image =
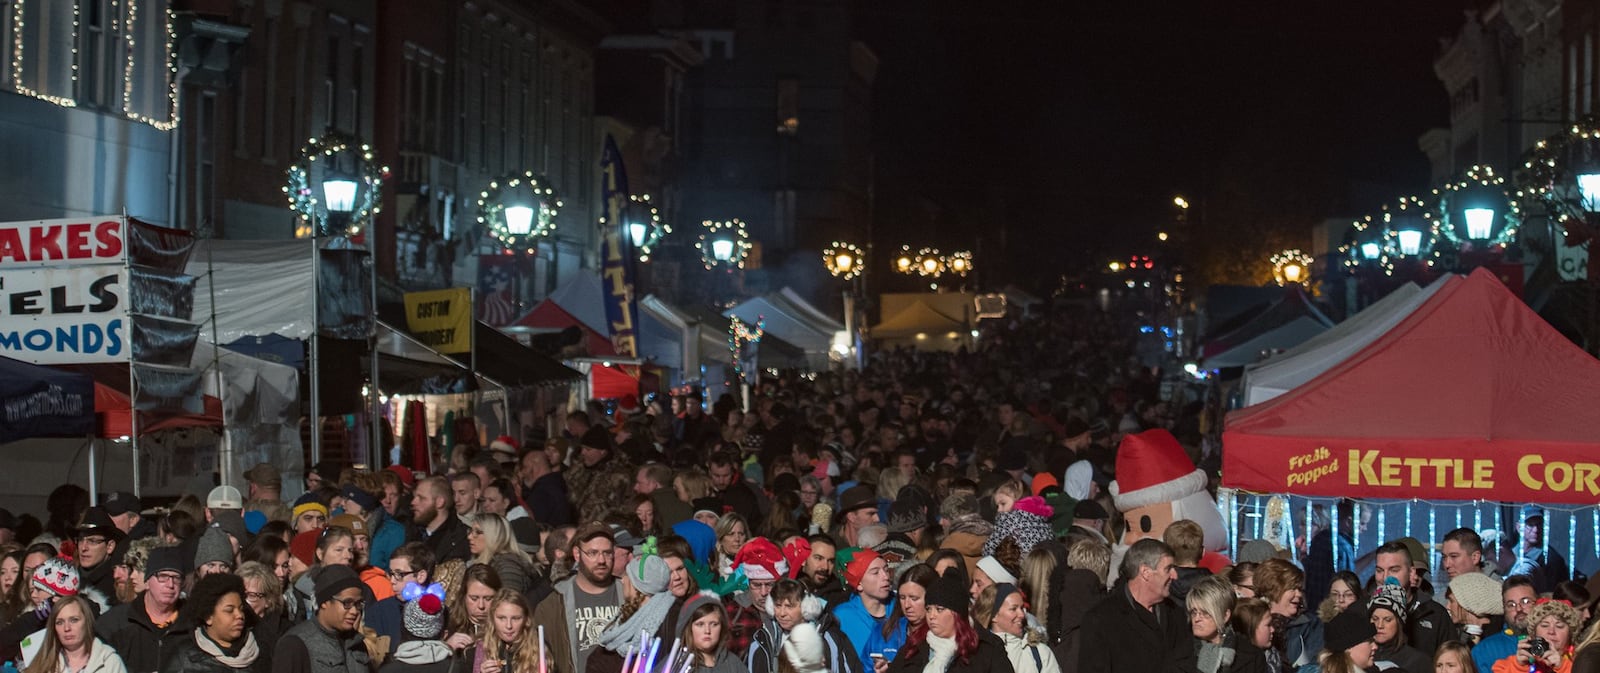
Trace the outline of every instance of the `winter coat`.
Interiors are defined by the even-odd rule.
[[[379,636],[387,636],[389,640],[389,654],[394,654],[404,638],[402,611],[405,603],[397,596],[391,596],[368,605],[363,614],[363,625]]]
[[[549,670],[554,673],[574,673],[577,654],[576,643],[572,633],[572,616],[566,606],[575,603],[573,597],[576,590],[575,577],[569,577],[554,584],[553,592],[534,608],[533,623],[545,625],[545,641],[549,654]]]
[[[658,488],[651,492],[650,497],[655,509],[655,515],[658,527],[667,531],[673,525],[692,518],[693,512],[689,504],[678,499],[674,490],[670,485]]]
[[[964,664],[958,656],[952,659],[945,673],[1013,673],[1013,667],[1000,640],[991,633],[984,631],[978,631],[979,640],[977,647]],[[907,645],[889,665],[888,673],[922,673],[929,660],[929,649],[925,643],[914,646]]]
[[[190,627],[176,620],[164,629],[155,626],[146,612],[145,594],[141,593],[133,601],[116,606],[95,622],[96,630],[118,651],[129,673],[152,673],[163,669],[167,659],[190,634]]]
[[[626,504],[635,495],[632,487],[635,474],[634,470],[614,452],[612,456],[594,466],[586,466],[580,463],[564,474],[571,491],[571,496],[577,512],[584,516],[597,517],[602,513],[620,509],[632,510]]]
[[[270,653],[260,649],[260,642],[256,641],[257,655],[251,662],[241,667],[230,666],[200,647],[195,638],[204,636],[191,631],[189,636],[175,643],[171,653],[161,669],[161,673],[268,673],[270,669]],[[248,631],[246,637],[251,637]]]
[[[718,653],[712,665],[707,667],[697,659],[695,663],[690,669],[690,673],[747,673],[748,670],[736,655],[731,651],[724,649]]]
[[[1021,637],[1007,633],[995,633],[1004,645],[1005,651],[1015,673],[1060,673],[1060,668],[1052,651],[1042,643],[1031,642],[1025,637]]]
[[[1409,646],[1399,646],[1396,641],[1392,641],[1386,646],[1379,646],[1373,660],[1379,669],[1390,669],[1383,663],[1387,663],[1408,673],[1420,672],[1427,673],[1433,669],[1432,663],[1427,656],[1420,651]]]
[[[940,549],[953,549],[962,554],[966,569],[967,577],[971,579],[975,574],[977,561],[981,559],[983,555],[982,550],[988,536],[981,536],[962,531],[958,531],[947,535],[940,543]]]
[[[1060,593],[1050,606],[1057,611],[1061,629],[1060,641],[1053,648],[1058,662],[1064,671],[1070,673],[1078,671],[1079,648],[1085,613],[1105,596],[1104,583],[1090,570],[1073,568],[1063,573]]]
[[[1079,673],[1106,673],[1126,671],[1161,673],[1194,670],[1196,663],[1191,628],[1186,614],[1172,602],[1164,599],[1150,610],[1137,603],[1124,583],[1084,613],[1079,656]]]
[[[323,628],[319,621],[313,619],[298,624],[283,635],[272,655],[271,673],[372,673],[371,659],[359,630],[348,634],[331,632]]]
[[[76,673],[128,673],[123,660],[115,648],[97,638],[91,647],[88,661],[82,670]],[[55,673],[60,673],[67,670],[65,654],[59,654]]]
[[[426,533],[426,527],[416,526],[411,539],[424,542],[433,550],[436,564],[451,560],[468,561],[471,557],[467,539],[469,527],[453,514],[449,514],[445,522],[430,535]]]
[[[370,539],[368,563],[387,572],[391,555],[406,542],[407,533],[405,524],[393,518],[380,509],[378,514],[379,522],[375,527],[375,531]]]

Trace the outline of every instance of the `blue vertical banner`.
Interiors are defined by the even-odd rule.
[[[633,292],[634,282],[633,257],[624,236],[629,199],[628,183],[622,157],[612,135],[606,134],[601,162],[603,181],[602,195],[605,218],[602,245],[602,275],[605,305],[611,340],[618,355],[625,358],[637,357],[636,310]]]

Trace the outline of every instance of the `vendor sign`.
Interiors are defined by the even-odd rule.
[[[93,264],[84,266],[48,268],[9,268],[0,266],[0,355],[38,364],[60,364],[128,361],[128,310],[125,296],[129,276],[126,267],[115,264]]]
[[[407,328],[411,335],[426,345],[441,353],[470,353],[472,342],[473,313],[470,288],[450,288],[441,290],[405,293]]]

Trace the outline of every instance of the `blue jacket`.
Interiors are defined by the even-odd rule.
[[[905,617],[900,617],[888,637],[884,636],[881,628],[873,629],[867,640],[861,647],[861,652],[872,653],[880,653],[889,661],[893,661],[900,648],[905,644],[908,634],[908,623]]]
[[[868,660],[869,650],[865,649],[874,632],[881,634],[881,630],[894,607],[892,598],[885,608],[885,616],[881,618],[872,616],[864,606],[860,595],[856,594],[833,610],[833,616],[838,622],[841,632],[847,637],[862,661]]]
[[[393,654],[404,639],[403,622],[402,612],[404,604],[398,596],[392,596],[375,602],[368,606],[363,615],[364,625],[370,628],[380,636],[390,636],[388,653]]]
[[[1502,660],[1515,654],[1521,637],[1514,634],[1509,628],[1498,633],[1485,636],[1477,645],[1472,648],[1472,657],[1479,671],[1491,671],[1495,662]]]
[[[380,520],[375,532],[371,537],[369,543],[369,564],[387,571],[389,568],[389,561],[392,555],[406,540],[406,533],[405,526],[391,517],[387,512],[380,510]]]

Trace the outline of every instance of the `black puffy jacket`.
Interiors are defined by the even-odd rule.
[[[200,648],[195,640],[195,634],[191,634],[175,642],[159,673],[270,673],[270,652],[261,649],[259,642],[257,644],[257,655],[251,663],[241,668],[236,668],[225,663]]]
[[[177,649],[179,642],[190,639],[190,628],[179,620],[164,628],[160,628],[153,624],[146,612],[145,605],[145,596],[142,592],[131,602],[115,606],[95,623],[96,631],[121,654],[129,673],[153,673],[162,670],[167,658]]]

